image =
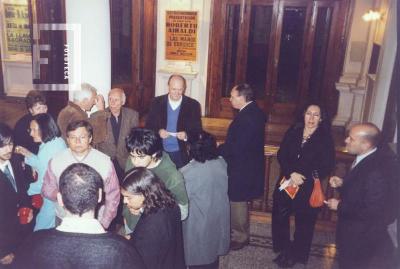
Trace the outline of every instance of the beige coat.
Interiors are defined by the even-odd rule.
[[[107,119],[106,136],[105,141],[97,145],[97,149],[101,151],[109,156],[113,159],[117,159],[120,166],[124,171],[125,169],[126,162],[129,154],[126,148],[125,139],[128,135],[130,131],[133,127],[137,127],[139,123],[139,117],[138,112],[132,109],[123,107],[121,111],[122,115],[120,131],[118,141],[116,145],[113,135],[111,121]]]
[[[95,146],[99,143],[105,140],[106,136],[106,126],[107,120],[111,112],[102,111],[98,111],[88,116],[86,112],[84,111],[77,105],[70,101],[67,106],[61,110],[59,114],[57,119],[57,123],[59,127],[63,137],[66,141],[66,129],[69,123],[80,120],[86,120],[92,125],[93,129],[93,140],[92,144]]]

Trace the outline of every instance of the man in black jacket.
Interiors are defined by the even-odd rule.
[[[333,210],[337,210],[338,218],[336,237],[339,265],[340,269],[392,268],[393,246],[388,234],[387,227],[395,216],[392,209],[398,205],[393,203],[399,194],[392,189],[397,188],[394,179],[387,170],[389,161],[385,156],[389,156],[377,147],[380,134],[379,128],[370,123],[354,125],[345,141],[347,152],[357,155],[349,173],[342,179],[335,176],[330,178],[329,184],[334,188],[339,188],[341,196],[340,200],[334,198],[327,200],[327,206]]]
[[[67,215],[56,229],[42,230],[35,232],[26,240],[21,249],[17,252],[16,261],[16,268],[34,269],[39,268],[74,268],[78,269],[91,268],[105,269],[110,268],[124,269],[133,268],[144,268],[143,262],[136,250],[129,245],[125,239],[118,235],[106,232],[101,224],[95,217],[95,212],[98,205],[102,200],[103,180],[100,174],[94,168],[82,163],[76,163],[67,167],[61,175],[59,183],[59,192],[57,196],[58,203],[66,209]]]
[[[12,135],[12,130],[6,125],[0,122],[0,269],[2,264],[9,264],[13,261],[15,251],[25,236],[34,228],[30,224],[33,217],[30,200],[27,194],[28,183],[25,177],[25,173],[20,160],[15,159],[14,155],[12,154],[14,145]],[[29,215],[27,224],[20,224],[18,216],[20,208],[28,208]]]
[[[247,84],[239,84],[232,89],[230,100],[233,108],[240,110],[229,127],[225,143],[219,147],[220,153],[228,163],[228,194],[230,199],[231,211],[231,250],[239,250],[249,243],[249,217],[248,202],[262,195],[264,190],[264,176],[265,172],[264,145],[265,128],[266,118],[264,113],[253,100],[254,96],[254,90]]]
[[[177,74],[170,75],[168,82],[168,94],[156,97],[153,101],[150,108],[149,114],[146,121],[146,128],[154,131],[159,134],[163,141],[163,147],[177,167],[178,169],[186,165],[189,161],[185,143],[191,134],[196,133],[202,130],[201,119],[201,111],[199,102],[183,94],[186,89],[186,81],[184,77]]]

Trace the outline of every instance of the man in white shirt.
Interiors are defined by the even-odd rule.
[[[347,151],[351,154],[355,154],[356,158],[349,173],[342,179],[335,176],[330,178],[329,184],[334,188],[339,188],[341,199],[331,198],[326,202],[329,209],[337,211],[338,219],[336,237],[339,265],[340,269],[375,268],[393,268],[392,260],[393,246],[386,227],[393,221],[394,213],[393,207],[398,206],[393,204],[399,194],[395,190],[399,187],[390,171],[391,158],[385,150],[381,150],[378,146],[380,138],[380,130],[372,123],[357,124],[351,128],[348,136],[345,141]]]

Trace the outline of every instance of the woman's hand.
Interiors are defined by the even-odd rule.
[[[296,172],[293,172],[290,176],[290,178],[295,185],[299,186],[303,184],[305,179],[305,176]]]
[[[14,258],[15,257],[13,253],[11,253],[1,258],[0,259],[0,264],[7,265],[11,264],[13,262]]]
[[[25,157],[29,157],[34,154],[27,149],[22,146],[16,146],[15,148],[15,152],[24,156]]]

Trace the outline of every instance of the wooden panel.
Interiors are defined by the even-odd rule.
[[[47,53],[42,52],[48,60],[48,64],[40,66],[40,79],[33,80],[34,85],[47,84],[68,84],[68,80],[64,78],[64,44],[66,44],[66,35],[65,31],[41,31],[40,36],[40,44],[48,44],[51,46],[51,50]],[[65,23],[65,1],[41,0],[29,0],[29,10],[31,33],[33,23]],[[47,102],[49,113],[56,117],[61,109],[68,103],[68,91],[47,91],[46,94]]]

